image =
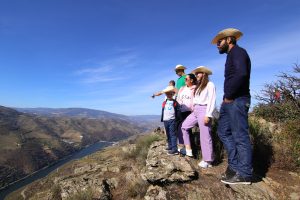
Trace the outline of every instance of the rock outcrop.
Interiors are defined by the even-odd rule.
[[[198,174],[196,170],[189,163],[186,158],[178,156],[172,156],[168,155],[166,151],[164,151],[165,145],[163,141],[159,141],[161,142],[156,142],[151,145],[148,154],[146,162],[146,166],[141,174],[143,179],[146,180],[152,184],[165,184],[177,182],[183,182],[190,181],[197,178]]]
[[[208,169],[200,169],[197,164],[199,160],[182,157],[178,155],[168,155],[164,150],[165,146],[164,141],[155,142],[150,146],[146,160],[141,162],[135,157],[140,147],[130,142],[124,142],[68,164],[49,176],[25,187],[20,191],[9,196],[6,200],[19,199],[38,199],[42,200],[55,199],[60,199],[64,200],[79,195],[83,195],[86,199],[109,200],[121,200],[125,199],[148,200],[169,200],[178,199],[183,200],[214,199],[287,199],[298,200],[300,196],[300,178],[299,173],[282,171],[271,168],[264,179],[259,177],[250,185],[226,185],[220,182],[220,175],[225,169],[227,165],[225,161]],[[148,135],[140,137],[150,137]]]

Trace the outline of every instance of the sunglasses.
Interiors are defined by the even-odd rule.
[[[223,38],[217,41],[217,46],[220,46],[221,43],[223,43],[221,42],[227,38]]]

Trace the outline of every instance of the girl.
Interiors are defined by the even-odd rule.
[[[184,146],[183,135],[181,129],[182,123],[191,113],[193,109],[193,105],[194,91],[196,87],[197,81],[197,79],[195,75],[193,74],[187,74],[185,80],[185,86],[181,87],[178,93],[177,100],[180,105],[180,109],[181,117],[180,121],[176,122],[178,123],[178,129],[177,127],[178,133],[178,150],[179,152],[184,154],[184,152],[182,150]]]
[[[211,134],[211,122],[213,110],[215,109],[216,97],[216,90],[214,84],[209,80],[208,76],[212,74],[211,70],[203,66],[198,66],[195,70],[191,71],[197,76],[198,83],[195,89],[194,94],[193,104],[194,106],[193,111],[186,119],[183,123],[181,129],[183,134],[183,138],[186,149],[186,155],[192,156],[192,151],[188,131],[190,129],[196,124],[198,123],[200,131],[200,141],[202,153],[202,161],[198,165],[203,168],[211,167],[211,164],[213,160],[213,148]]]

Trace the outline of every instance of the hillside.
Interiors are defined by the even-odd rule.
[[[161,125],[160,122],[160,116],[158,115],[138,115],[130,116],[113,113],[108,112],[106,111],[98,110],[83,108],[13,108],[20,112],[37,115],[51,117],[67,117],[78,118],[101,119],[105,119],[124,120],[137,126],[139,126],[145,130],[146,131],[152,130],[157,127]]]
[[[12,109],[0,106],[0,111],[0,188],[35,171],[76,151],[85,146],[100,140],[115,141],[126,138],[132,135],[138,134],[144,131],[143,127],[133,124],[127,120],[115,117],[104,117],[95,119],[91,118],[76,117],[72,117],[64,115],[54,116],[39,115],[22,113]]]
[[[177,155],[175,156],[170,156],[163,150],[165,147],[165,139],[161,134],[153,133],[125,141],[117,145],[95,153],[82,159],[71,162],[63,166],[48,176],[25,187],[20,189],[8,196],[7,200],[21,199],[58,200],[83,199],[114,200],[139,199],[154,200],[172,200],[176,199],[185,200],[210,199],[300,199],[300,177],[299,173],[270,168],[265,177],[256,176],[252,184],[248,186],[244,185],[236,185],[228,186],[220,182],[220,174],[226,169],[226,159],[219,163],[208,169],[201,169],[197,166],[198,160]]]

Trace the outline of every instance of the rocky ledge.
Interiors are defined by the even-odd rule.
[[[114,199],[118,200],[123,199],[168,200],[179,199],[186,200],[209,199],[300,199],[300,176],[296,173],[277,170],[271,168],[264,178],[257,177],[257,180],[250,185],[238,185],[230,186],[222,184],[219,177],[226,167],[225,161],[218,165],[208,169],[200,169],[197,165],[199,160],[179,156],[179,155],[170,156],[164,151],[165,145],[165,141],[159,141],[155,142],[150,146],[146,160],[140,160],[134,157],[138,146],[132,141],[127,141],[68,164],[62,167],[47,177],[21,189],[11,195],[6,199],[69,199],[80,195],[86,199],[92,199],[105,200]],[[148,135],[141,137],[150,137]]]

